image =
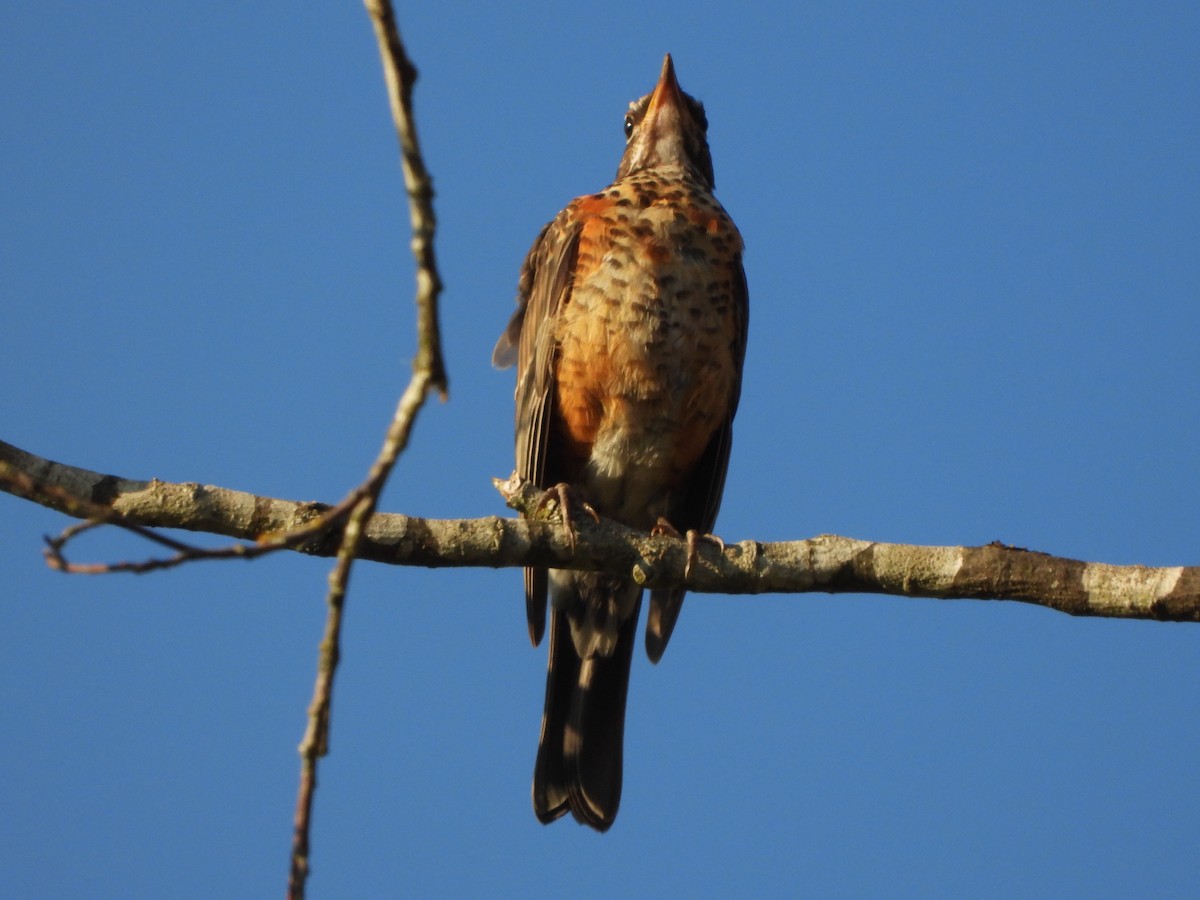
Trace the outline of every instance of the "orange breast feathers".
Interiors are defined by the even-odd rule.
[[[591,196],[577,201],[577,211],[584,217],[570,298],[560,311],[555,327],[557,400],[563,448],[576,466],[587,459],[597,441],[620,441],[631,465],[674,470],[663,475],[686,475],[729,414],[737,377],[733,337],[738,327],[731,295],[733,279],[728,252],[719,252],[725,218],[710,209],[671,207],[631,212],[606,197]]]

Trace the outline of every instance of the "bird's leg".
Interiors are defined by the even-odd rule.
[[[701,533],[695,529],[689,529],[684,536],[667,520],[660,516],[649,532],[653,535],[667,536],[686,540],[687,554],[684,571],[685,580],[690,578],[693,567],[699,557],[699,545],[701,541],[713,544],[723,554],[726,544],[719,536],[709,533]]]
[[[561,482],[544,491],[534,508],[534,514],[540,513],[543,508],[552,501],[558,503],[559,513],[563,527],[567,534],[572,551],[576,545],[576,530],[572,520],[574,512],[577,507],[587,513],[596,523],[600,523],[600,516],[592,506],[571,485]]]

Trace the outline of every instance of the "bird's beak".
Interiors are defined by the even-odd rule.
[[[677,81],[671,57],[669,53],[665,56],[659,80],[656,85],[647,109],[647,118],[655,118],[659,113],[660,108],[673,106],[678,109],[684,106],[681,89]]]

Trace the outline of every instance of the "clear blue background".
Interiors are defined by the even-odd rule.
[[[382,508],[443,518],[504,513],[489,478],[510,472],[512,375],[491,370],[488,354],[511,309],[518,266],[537,229],[572,197],[607,184],[620,158],[624,105],[651,88],[665,50],[709,113],[719,196],[744,233],[753,311],[743,400],[719,533],[728,540],[800,538],[823,532],[899,542],[974,544],[997,540],[1081,559],[1156,565],[1199,564],[1200,13],[1195,3],[942,3],[904,11],[885,3],[401,4],[402,33],[421,72],[416,97],[421,139],[436,181],[451,403],[427,407]],[[527,798],[542,701],[544,652],[528,646],[516,571],[423,571],[362,564],[353,576],[330,756],[320,769],[311,896],[482,895],[725,895],[1191,896],[1200,824],[1200,630],[1190,625],[1074,619],[1027,605],[869,597],[691,597],[662,665],[636,661],[629,707],[625,802],[610,834],[535,822]],[[415,346],[407,215],[373,34],[357,3],[164,4],[5,4],[0,34],[0,437],[50,458],[130,477],[199,481],[295,499],[336,500],[359,478],[376,451]],[[311,694],[328,561],[290,556],[140,577],[62,577],[41,564],[40,539],[67,519],[0,495],[0,894],[15,897],[264,897],[283,893],[305,708]],[[79,543],[76,556],[107,561],[153,552],[131,538],[104,534]]]

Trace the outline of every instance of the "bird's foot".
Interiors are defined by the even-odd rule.
[[[701,533],[695,529],[689,529],[684,536],[668,521],[664,517],[659,517],[651,530],[651,534],[685,539],[687,546],[687,555],[683,574],[686,581],[690,578],[694,565],[699,560],[699,543],[704,542],[714,544],[723,554],[726,544],[719,536],[709,533]]]
[[[540,513],[550,502],[557,502],[562,525],[567,535],[572,551],[575,547],[577,533],[572,519],[577,508],[589,515],[596,523],[600,523],[600,517],[596,510],[570,485],[563,481],[545,490],[545,491],[534,507],[534,514]]]

